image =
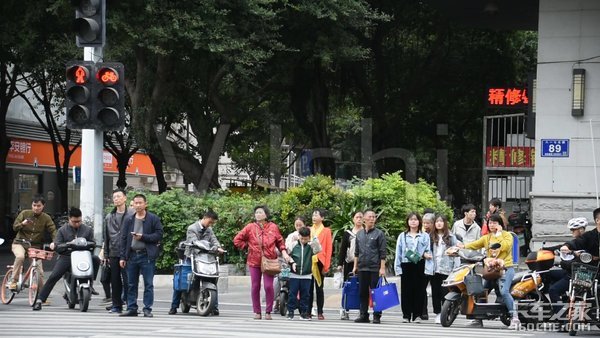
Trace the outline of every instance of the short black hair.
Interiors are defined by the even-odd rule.
[[[256,210],[261,209],[265,212],[266,216],[266,219],[269,220],[271,215],[270,212],[270,210],[266,207],[268,206],[262,205],[258,205],[254,207],[253,211],[256,212]]]
[[[476,208],[473,204],[469,203],[462,206],[461,211],[463,215],[471,210],[476,210]]]
[[[114,195],[115,193],[119,193],[119,192],[123,194],[125,196],[127,196],[127,194],[124,190],[120,188],[117,188],[113,190],[112,194]]]
[[[306,218],[303,216],[299,215],[294,218],[294,223],[297,220],[299,220],[303,222],[305,225],[306,223]]]
[[[430,213],[434,214],[436,213],[434,209],[432,208],[428,208],[430,207],[426,208],[425,208],[423,212],[423,214],[427,214]]]
[[[44,198],[41,194],[35,194],[32,198],[32,203],[40,203],[44,205],[45,205],[46,202]]]
[[[307,227],[301,227],[298,231],[298,232],[301,237],[305,237],[310,236],[310,229]]]
[[[370,208],[368,208],[363,211],[363,215],[367,213],[367,212],[371,212],[375,213],[376,216],[377,214],[377,213],[374,209]]]
[[[503,228],[505,225],[502,218],[499,213],[495,213],[490,215],[488,222],[494,221],[499,223]]]
[[[69,218],[73,218],[82,217],[82,212],[79,208],[73,207],[72,206],[69,210],[68,215]]]
[[[204,212],[203,211],[202,217],[205,218],[209,218],[214,220],[218,220],[218,214],[214,211],[210,209],[209,209]]]
[[[145,202],[147,201],[146,196],[143,194],[137,193],[139,194],[137,194],[132,198],[134,199],[138,198],[142,198],[144,201]]]
[[[594,223],[595,221],[599,216],[600,218],[600,208],[598,208],[593,211]]]
[[[314,210],[313,208],[313,213],[316,212],[320,213],[319,214],[322,218],[326,218],[327,216],[327,211],[325,209],[321,208],[315,208]]]
[[[500,199],[496,198],[494,198],[490,200],[489,204],[494,206],[498,208],[500,208],[502,207],[502,203]]]

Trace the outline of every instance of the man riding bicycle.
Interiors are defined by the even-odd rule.
[[[16,218],[13,224],[13,229],[17,233],[12,245],[12,251],[15,256],[13,278],[9,287],[12,291],[16,289],[20,270],[22,269],[25,258],[26,249],[20,241],[25,240],[31,242],[31,246],[40,250],[44,243],[44,236],[47,231],[51,236],[52,240],[55,239],[57,232],[55,224],[49,215],[43,212],[45,205],[45,199],[40,195],[34,195],[32,202],[32,208],[27,210],[22,210]],[[43,271],[42,264],[38,264],[38,272],[43,282]],[[38,285],[41,289],[42,284]]]

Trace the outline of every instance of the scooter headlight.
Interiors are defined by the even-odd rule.
[[[80,262],[77,264],[77,268],[81,271],[86,271],[90,269],[90,264],[86,262]]]

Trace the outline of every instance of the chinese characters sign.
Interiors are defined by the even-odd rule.
[[[489,106],[494,107],[523,107],[529,104],[529,100],[526,88],[490,88],[488,91],[488,96],[487,100]]]
[[[535,147],[523,147],[497,146],[495,147],[486,147],[486,167],[523,168],[533,168],[535,161]]]

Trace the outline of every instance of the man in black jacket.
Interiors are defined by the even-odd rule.
[[[134,207],[137,213],[125,219],[121,233],[120,262],[120,267],[124,269],[127,265],[128,284],[127,301],[127,311],[119,316],[138,316],[138,307],[137,303],[139,276],[141,273],[144,281],[143,312],[145,317],[153,317],[152,308],[154,296],[153,287],[153,282],[156,260],[159,254],[159,244],[162,238],[163,232],[163,228],[159,217],[156,215],[146,210],[146,197],[142,194],[138,194],[133,197]]]
[[[376,217],[376,213],[372,210],[366,210],[364,213],[364,222],[365,228],[357,233],[354,266],[353,273],[358,275],[359,279],[360,297],[360,316],[354,321],[358,323],[369,323],[368,305],[369,305],[370,289],[375,289],[380,276],[385,276],[386,242],[385,234],[380,230],[375,227]],[[373,312],[373,324],[379,324],[382,312]]]
[[[67,243],[78,237],[83,237],[89,242],[93,242],[94,238],[93,229],[86,225],[82,224],[82,213],[80,209],[76,208],[71,208],[68,215],[69,219],[69,224],[60,228],[57,233],[55,241],[51,244],[56,248],[61,244]],[[70,250],[60,254],[59,258],[55,265],[49,278],[41,290],[37,300],[33,306],[33,310],[42,310],[42,305],[47,299],[54,286],[71,268]],[[93,256],[94,279],[96,276],[100,262],[98,256]]]

